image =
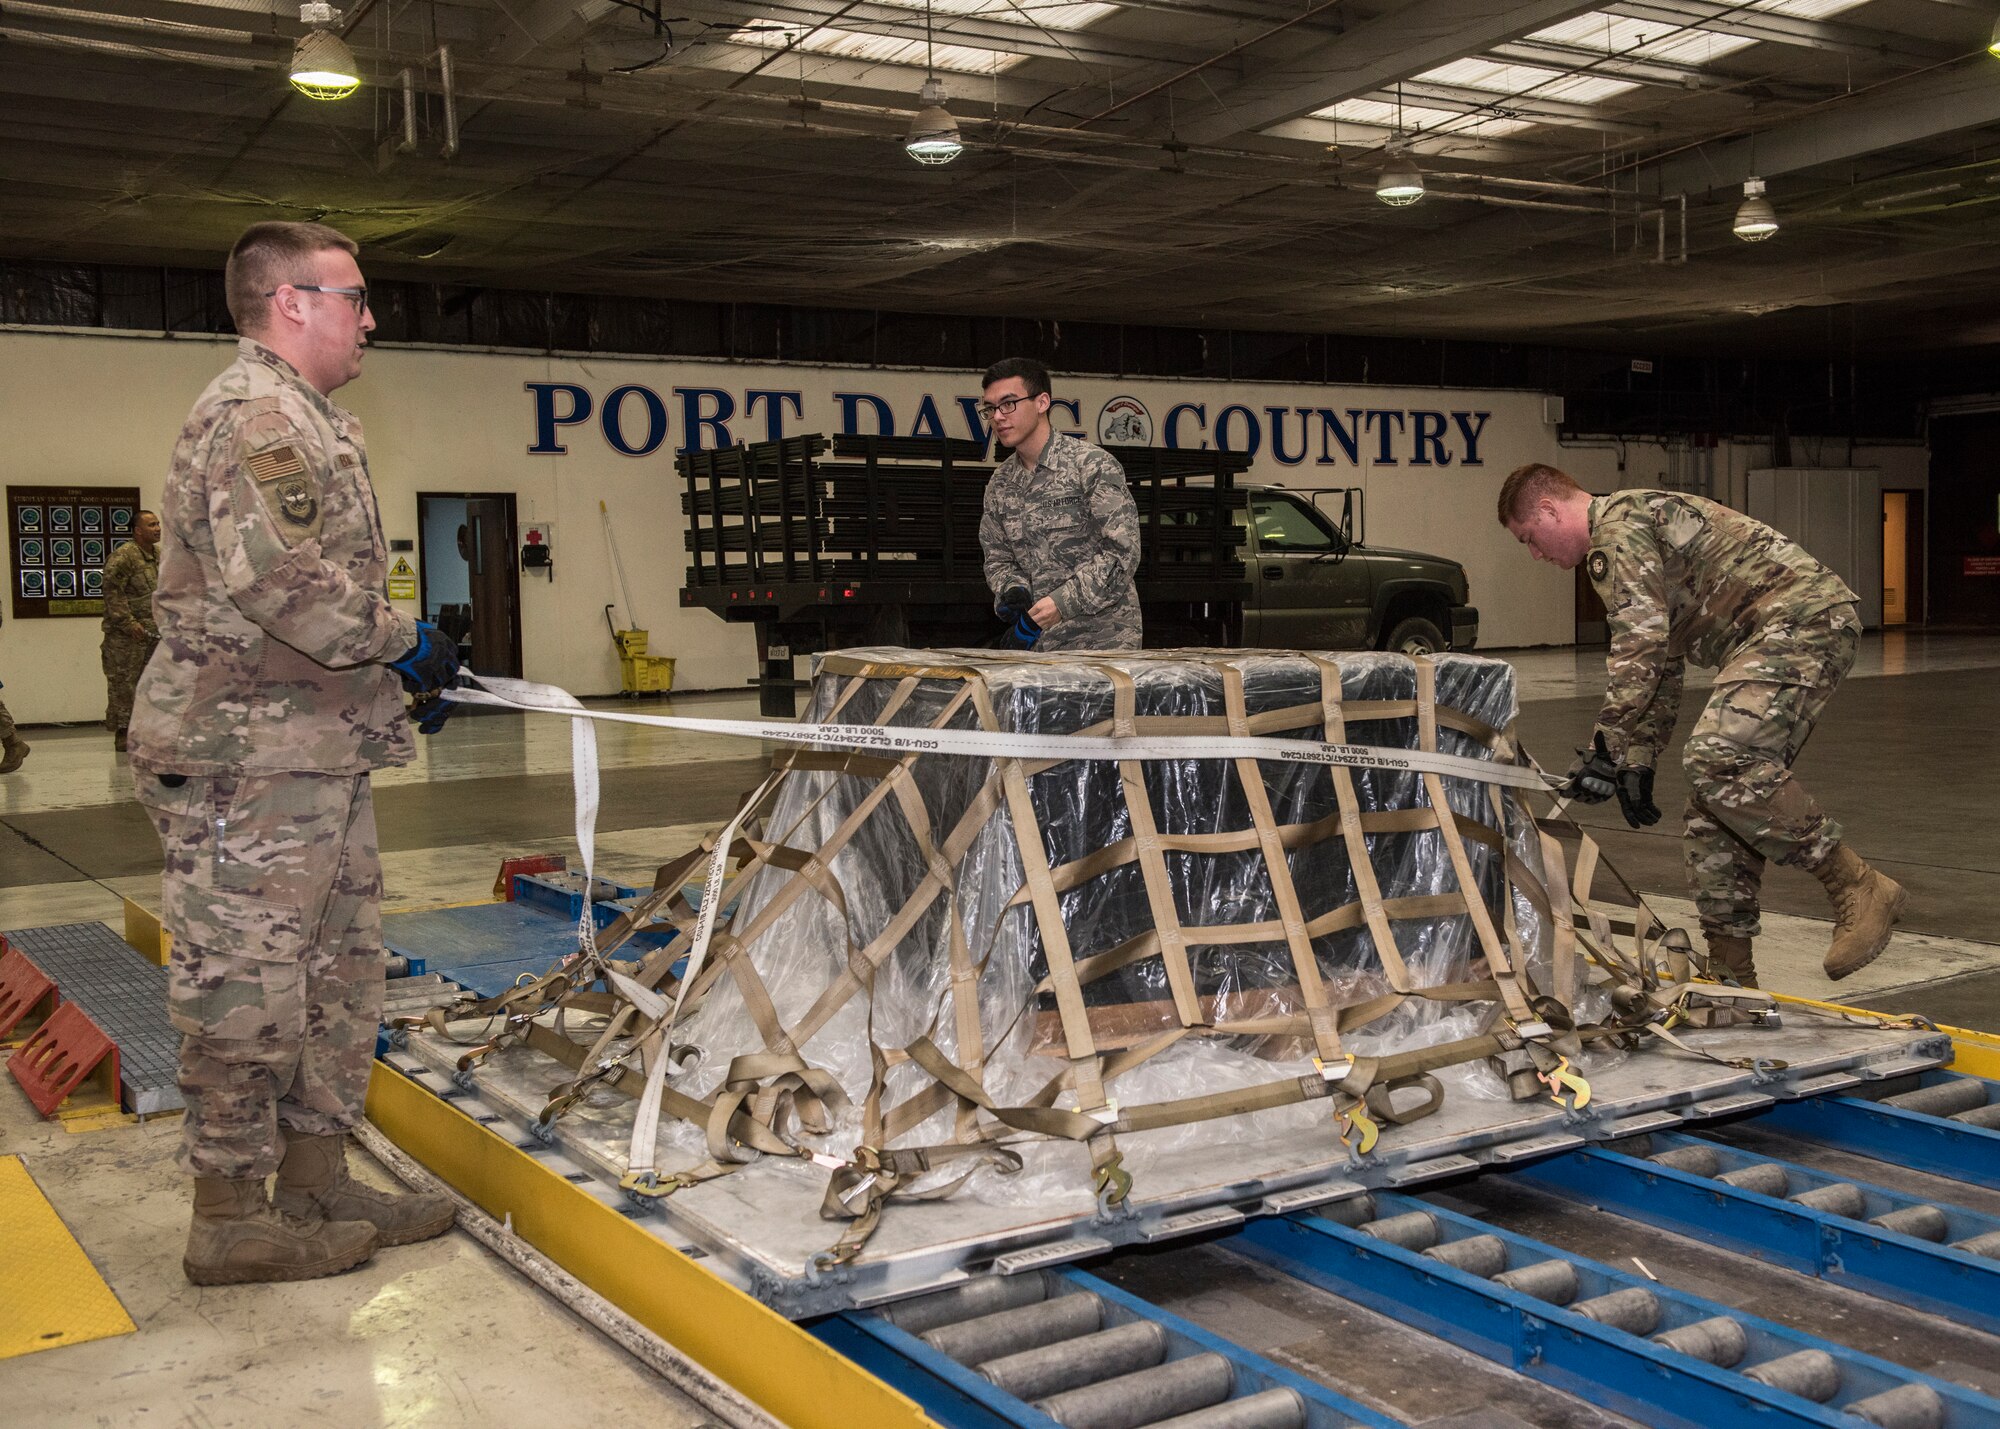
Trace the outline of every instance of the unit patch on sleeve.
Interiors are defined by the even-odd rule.
[[[1603,551],[1599,550],[1590,552],[1587,568],[1589,576],[1593,582],[1602,582],[1608,573],[1609,564],[1608,555]]]
[[[257,483],[257,489],[287,547],[319,535],[322,515],[318,488],[296,446],[287,442],[266,447],[242,459],[245,467]]]

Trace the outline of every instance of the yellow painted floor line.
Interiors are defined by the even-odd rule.
[[[808,1429],[936,1429],[921,1407],[757,1300],[731,1286],[630,1220],[379,1061],[373,1068],[366,1113],[400,1147],[495,1218],[510,1221],[517,1234],[605,1298],[788,1424]]]
[[[0,1157],[0,1318],[0,1359],[133,1332],[135,1324],[27,1171],[20,1156]]]

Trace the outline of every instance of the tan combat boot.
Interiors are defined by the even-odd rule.
[[[1837,916],[1833,939],[1823,967],[1829,979],[1839,980],[1867,966],[1883,951],[1908,896],[1897,882],[1869,866],[1843,844],[1812,873],[1823,883]]]
[[[1725,934],[1705,933],[1711,975],[1726,973],[1742,987],[1754,989],[1760,987],[1752,956],[1752,940],[1746,937]]]
[[[378,1241],[373,1226],[358,1221],[302,1220],[276,1211],[266,1199],[263,1180],[198,1177],[195,1183],[194,1211],[184,1262],[184,1274],[196,1286],[305,1280],[337,1274],[367,1261]]]
[[[432,1238],[452,1228],[456,1209],[446,1196],[424,1193],[398,1194],[378,1190],[350,1177],[345,1161],[345,1134],[310,1136],[287,1131],[285,1154],[278,1173],[273,1202],[280,1211],[303,1217],[324,1216],[334,1220],[366,1221],[376,1229],[380,1246],[396,1246]]]
[[[17,735],[8,736],[0,746],[0,752],[4,752],[4,758],[0,758],[0,775],[14,772],[24,763],[32,747]]]

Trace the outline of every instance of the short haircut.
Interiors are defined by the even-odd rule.
[[[1029,397],[1051,393],[1051,380],[1049,369],[1040,361],[1030,358],[1011,357],[1000,360],[987,369],[982,382],[982,389],[1012,378],[1022,378]]]
[[[359,244],[338,230],[316,223],[269,221],[252,225],[239,237],[228,257],[225,273],[226,303],[239,334],[254,336],[265,327],[267,295],[281,284],[313,282],[312,261],[318,253],[336,249],[358,256]]]
[[[142,508],[137,514],[139,517],[152,516],[157,520],[159,515],[150,509]]]
[[[1546,497],[1560,502],[1582,489],[1566,472],[1542,463],[1529,463],[1516,468],[1504,481],[1498,500],[1499,523],[1506,525],[1520,520],[1524,512],[1535,502]]]

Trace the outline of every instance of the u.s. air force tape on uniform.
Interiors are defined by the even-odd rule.
[[[259,492],[288,542],[318,534],[320,511],[317,488],[295,446],[287,442],[256,451],[244,459],[245,467],[256,481]]]
[[[923,754],[1061,761],[1076,759],[1109,760],[1253,759],[1434,774],[1535,791],[1549,789],[1551,781],[1530,767],[1449,754],[1366,745],[1332,744],[1314,740],[1249,736],[1125,736],[1040,734],[997,731],[838,724],[817,725],[646,715],[583,709],[557,702],[573,699],[564,692],[528,682],[469,676],[483,686],[442,691],[445,699],[525,711],[829,748],[864,750],[896,755]]]

